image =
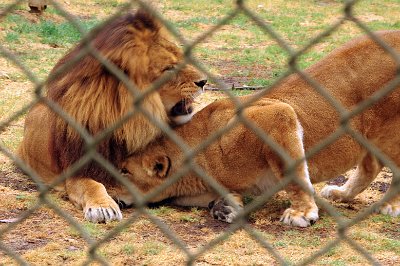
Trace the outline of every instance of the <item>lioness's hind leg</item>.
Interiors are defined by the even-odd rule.
[[[104,185],[89,178],[81,177],[74,177],[72,178],[67,178],[66,183],[66,189],[69,199],[77,206],[83,209],[85,219],[95,223],[108,222],[114,220],[122,220],[122,214],[118,205],[108,194]]]
[[[397,165],[397,168],[400,168],[400,150],[399,146],[400,142],[400,115],[398,111],[397,113],[396,119],[390,120],[385,126],[380,129],[383,132],[384,136],[381,140],[380,147],[385,154]],[[397,190],[397,194],[392,198],[386,202],[379,208],[379,212],[383,214],[387,214],[395,217],[400,216],[400,181],[395,179],[395,177],[392,177],[391,185],[387,193],[391,192],[393,190]],[[397,89],[400,90],[400,88]]]
[[[305,152],[303,142],[303,130],[294,110],[290,105],[283,103],[279,103],[272,106],[266,106],[263,111],[263,115],[257,123],[280,147],[284,149],[286,153],[290,158],[292,163],[296,160],[305,158]],[[286,210],[281,217],[281,221],[286,224],[295,226],[304,227],[310,226],[319,218],[318,213],[318,209],[313,196],[314,190],[311,183],[308,170],[307,162],[303,160],[293,170],[295,177],[285,188],[291,202],[291,207]],[[289,164],[271,148],[266,145],[266,152],[265,157],[268,164],[275,176],[280,179],[290,178],[285,173],[285,165]]]
[[[399,194],[395,196],[390,200],[384,203],[379,209],[379,211],[380,213],[390,215],[394,217],[400,216],[400,194]]]
[[[325,186],[321,191],[321,194],[323,197],[339,201],[344,202],[352,200],[353,198],[366,189],[369,185],[376,177],[382,168],[382,164],[372,155],[370,153],[366,153],[366,154],[362,160],[357,166],[355,172],[351,175],[347,181],[343,186],[329,185]]]

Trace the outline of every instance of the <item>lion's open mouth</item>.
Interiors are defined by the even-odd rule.
[[[188,102],[183,100],[183,101],[178,102],[175,106],[173,106],[170,112],[170,116],[173,117],[190,114],[193,112],[193,108],[192,107]]]
[[[173,106],[171,110],[170,109],[169,117],[171,120],[172,125],[181,125],[186,123],[191,120],[191,119],[193,115],[193,109],[191,105],[191,102],[187,100],[182,100]]]

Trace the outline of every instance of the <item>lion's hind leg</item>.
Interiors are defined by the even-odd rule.
[[[107,222],[115,220],[122,220],[122,214],[118,205],[108,194],[104,185],[90,178],[82,177],[73,177],[71,178],[67,178],[66,183],[66,189],[69,199],[77,206],[83,209],[84,214],[85,218],[91,222],[98,223]]]
[[[386,202],[380,207],[378,211],[383,214],[391,215],[391,216],[395,217],[400,216],[400,192],[398,192],[398,194],[391,199]]]
[[[400,150],[399,146],[400,142],[400,116],[399,112],[396,112],[397,117],[386,124],[385,127],[380,128],[384,135],[384,136],[381,140],[380,147],[386,155],[388,155],[393,162],[396,163],[398,170],[400,167]],[[397,192],[394,197],[393,197],[381,206],[378,211],[383,214],[387,214],[396,217],[400,216],[400,180],[393,175],[390,188],[387,192],[388,193],[393,190],[397,190]]]
[[[351,200],[360,193],[367,188],[369,184],[373,181],[381,170],[383,166],[376,157],[369,153],[366,153],[358,165],[354,174],[350,176],[348,181],[342,187],[334,186],[325,186],[321,191],[321,195],[326,198],[329,198],[340,201],[347,201]],[[374,144],[395,163],[400,167],[400,151],[398,148],[398,143],[400,143],[400,136],[398,133],[400,130],[400,117],[395,117],[384,125],[380,127],[379,132],[380,135],[376,136],[377,142]],[[400,215],[400,193],[397,188],[397,194],[381,206],[377,211],[383,214],[387,214],[395,217]],[[394,186],[398,186],[393,177],[390,191],[394,189]]]
[[[318,213],[318,209],[313,196],[314,190],[310,180],[307,163],[305,160],[305,152],[303,144],[303,130],[294,110],[290,105],[281,102],[268,105],[256,111],[262,112],[263,116],[254,116],[258,119],[253,119],[269,136],[273,140],[285,151],[286,155],[291,158],[289,162],[270,147],[265,144],[265,158],[271,170],[277,178],[283,180],[286,178],[291,178],[290,174],[294,175],[292,181],[284,188],[288,195],[291,202],[291,207],[286,210],[281,217],[281,221],[286,224],[295,226],[304,227],[310,226],[319,218]],[[301,159],[304,159],[294,167],[291,173],[285,173],[289,164]]]
[[[325,186],[321,191],[321,195],[326,198],[327,198],[343,202],[351,201],[356,196],[367,188],[369,185],[376,177],[382,168],[382,164],[372,155],[370,153],[366,153],[354,172],[343,186],[329,185]]]

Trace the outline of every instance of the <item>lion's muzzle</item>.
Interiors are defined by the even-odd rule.
[[[170,112],[169,116],[172,122],[177,125],[181,125],[190,121],[193,115],[193,107],[192,107],[190,102],[183,100],[173,106]]]

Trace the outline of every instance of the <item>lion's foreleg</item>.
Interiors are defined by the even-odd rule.
[[[108,194],[103,184],[97,182],[90,178],[84,177],[73,177],[66,180],[66,189],[69,199],[77,206],[83,209],[84,215],[86,219],[92,222],[106,222],[114,220],[122,220],[122,214],[118,205]]]

